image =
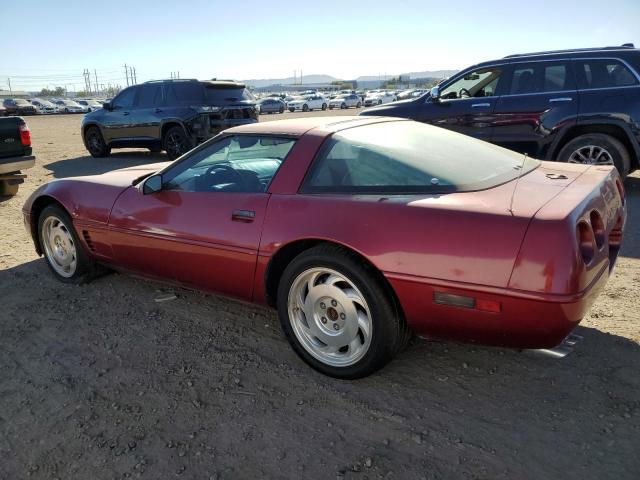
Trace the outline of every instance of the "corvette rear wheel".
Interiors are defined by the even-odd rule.
[[[365,265],[351,252],[329,245],[321,245],[303,252],[288,265],[280,281],[278,292],[278,309],[281,325],[288,340],[297,354],[313,368],[329,376],[346,379],[361,378],[374,372],[390,361],[397,352],[403,348],[409,337],[408,329],[389,292],[373,269]]]
[[[86,253],[75,231],[70,217],[65,210],[57,205],[50,205],[43,210],[38,221],[38,238],[48,264],[53,273],[63,282],[78,284],[86,282],[100,274],[103,270]]]

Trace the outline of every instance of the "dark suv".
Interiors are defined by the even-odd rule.
[[[104,104],[103,108],[85,115],[81,128],[85,146],[93,157],[106,157],[112,148],[137,147],[147,148],[154,152],[165,150],[170,159],[175,159],[199,143],[230,127],[258,121],[255,99],[243,84],[230,81],[164,80],[148,82],[126,88],[111,101]]]
[[[615,165],[623,177],[639,167],[640,147],[640,51],[628,43],[621,47],[556,51],[514,55],[469,67],[432,89],[431,93],[413,100],[402,101],[366,110],[360,115],[382,115],[409,118],[443,127],[476,137],[540,159],[580,163]]]

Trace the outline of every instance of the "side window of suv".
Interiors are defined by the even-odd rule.
[[[620,61],[612,59],[587,59],[575,61],[579,89],[604,88],[638,85],[638,81],[634,74]]]
[[[198,82],[175,82],[173,83],[168,83],[166,87],[166,97],[165,102],[170,105],[202,105],[204,102],[204,90],[202,85]]]
[[[112,102],[113,108],[129,108],[133,106],[136,94],[137,87],[130,87],[122,91],[117,97],[116,96]]]
[[[137,106],[143,108],[147,108],[159,105],[162,99],[161,92],[161,84],[157,83],[153,84],[146,84],[140,87],[140,90],[138,95]]]
[[[497,87],[502,75],[502,69],[499,67],[486,67],[468,73],[454,81],[453,83],[444,88],[440,96],[442,100],[452,100],[476,97],[490,97],[496,94]]]
[[[571,90],[575,89],[573,78],[569,65],[565,62],[536,62],[532,63],[514,65],[509,94],[520,94],[541,93]]]

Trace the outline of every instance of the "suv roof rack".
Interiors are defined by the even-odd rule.
[[[620,46],[614,46],[602,47],[588,48],[570,49],[547,51],[535,52],[519,54],[514,54],[503,57],[505,58],[514,58],[526,56],[544,55],[551,54],[556,54],[578,52],[605,50],[635,49],[634,43],[626,43]]]

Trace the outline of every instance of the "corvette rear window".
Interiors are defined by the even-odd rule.
[[[444,193],[479,190],[493,187],[516,178],[521,169],[524,175],[539,165],[538,161],[494,145],[440,128],[408,121],[378,123],[347,129],[334,134],[320,150],[301,188],[301,193],[380,193],[387,194]]]

